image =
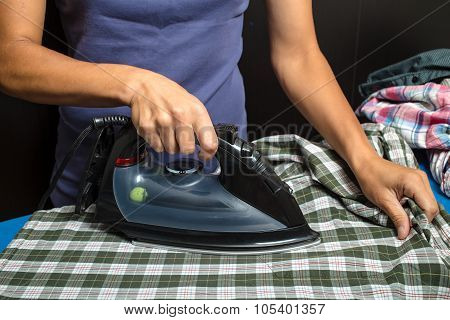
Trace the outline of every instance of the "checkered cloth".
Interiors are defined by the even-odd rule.
[[[356,111],[357,115],[362,115],[374,122],[383,124],[395,128],[409,144],[412,148],[450,150],[450,87],[444,84],[426,83],[428,84],[417,86],[402,86],[385,88],[372,94]]]
[[[11,299],[215,299],[306,299],[450,299],[450,218],[443,209],[432,223],[428,223],[424,214],[411,200],[403,204],[414,222],[414,229],[405,241],[398,240],[393,225],[386,215],[367,201],[362,194],[349,168],[326,144],[315,144],[294,135],[266,137],[257,141],[257,146],[276,164],[276,171],[292,188],[303,212],[311,227],[321,233],[322,243],[314,247],[290,252],[255,256],[219,256],[168,251],[158,248],[135,247],[120,235],[105,231],[107,227],[94,221],[91,207],[87,214],[75,215],[72,207],[36,212],[0,257],[0,298]],[[417,167],[414,156],[407,144],[392,129],[370,123],[365,130],[376,150],[386,158],[409,167]]]

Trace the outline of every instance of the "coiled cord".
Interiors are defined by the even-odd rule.
[[[95,129],[101,129],[108,126],[121,126],[126,125],[130,122],[130,118],[126,116],[118,115],[112,115],[110,116],[100,117],[94,118],[92,121],[93,126],[94,124]]]

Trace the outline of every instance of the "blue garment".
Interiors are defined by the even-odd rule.
[[[445,48],[423,52],[411,57],[391,65],[384,67],[369,74],[366,82],[359,85],[359,90],[363,98],[366,98],[375,92],[389,87],[421,85],[430,82],[440,83],[442,80],[450,77],[450,49]]]
[[[248,6],[249,0],[65,0],[55,0],[60,13],[63,26],[69,44],[73,49],[69,54],[79,60],[101,63],[114,63],[131,65],[159,73],[177,82],[204,103],[214,123],[232,123],[244,128],[246,124],[246,117],[243,81],[237,65],[242,53],[242,36],[243,14]],[[60,118],[56,151],[56,162],[58,166],[71,144],[94,116],[113,114],[130,114],[129,107],[109,108],[84,108],[65,106],[60,108]],[[56,207],[74,203],[79,179],[82,176],[92,139],[80,149],[69,164],[61,178],[51,198]]]

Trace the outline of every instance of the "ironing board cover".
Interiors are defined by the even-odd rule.
[[[276,165],[276,171],[293,188],[296,197],[311,227],[321,233],[322,243],[316,247],[285,253],[254,256],[217,256],[175,252],[134,246],[127,240],[107,230],[106,226],[93,222],[93,214],[74,215],[72,207],[36,212],[0,257],[0,298],[7,299],[257,299],[301,299],[450,299],[450,235],[449,216],[443,210],[430,225],[423,213],[411,200],[404,204],[415,225],[406,241],[398,241],[392,224],[385,214],[369,203],[362,194],[346,164],[325,143],[315,144],[292,134],[265,138],[255,142]],[[393,129],[374,124],[365,124],[365,131],[376,150],[386,158],[409,167],[418,167],[412,151]]]

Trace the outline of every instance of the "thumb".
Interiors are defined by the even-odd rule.
[[[206,113],[198,118],[193,125],[194,130],[200,145],[201,150],[199,156],[205,159],[209,159],[214,156],[217,150],[218,146],[218,139],[215,130],[211,121],[208,114]]]
[[[406,238],[409,234],[410,230],[410,223],[409,218],[407,214],[401,205],[399,201],[394,195],[390,195],[390,196],[386,198],[383,202],[379,204],[380,208],[390,217],[393,222],[395,226],[397,231],[398,239],[402,240]]]

